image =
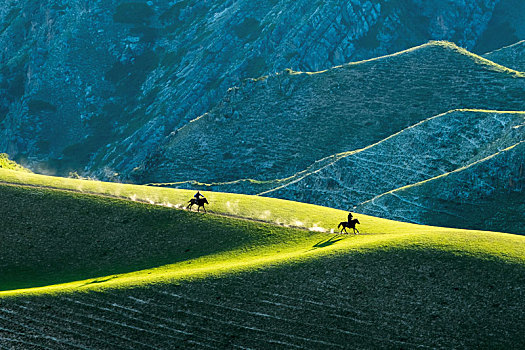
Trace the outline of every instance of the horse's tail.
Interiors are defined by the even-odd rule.
[[[338,226],[339,229],[343,224],[343,222],[340,222]]]

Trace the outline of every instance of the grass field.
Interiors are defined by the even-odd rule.
[[[500,233],[462,230],[413,225],[358,215],[362,234],[345,236],[329,233],[347,216],[345,211],[268,198],[220,193],[206,193],[210,203],[208,214],[177,210],[192,193],[188,191],[49,177],[0,169],[0,200],[3,210],[0,252],[0,347],[5,348],[223,348],[413,348],[421,347],[442,348],[519,348],[525,345],[523,291],[525,284],[525,237]],[[151,201],[162,205],[152,205],[141,201]]]

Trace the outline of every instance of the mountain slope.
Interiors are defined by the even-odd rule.
[[[514,110],[525,110],[525,104],[521,97],[525,91],[524,75],[483,59],[449,43],[433,42],[404,52],[381,58],[342,66],[315,74],[288,72],[249,82],[239,89],[231,89],[229,96],[218,106],[173,134],[169,142],[148,159],[143,168],[135,171],[134,180],[144,182],[163,182],[196,179],[202,182],[215,182],[248,178],[264,180],[286,177],[304,169],[315,161],[336,153],[363,148],[428,117],[457,108],[472,108]]]
[[[27,172],[31,172],[30,170],[25,168],[13,161],[9,159],[8,155],[4,153],[3,153],[1,154],[0,155],[0,168],[4,169],[20,171]]]
[[[525,71],[525,40],[523,40],[514,44],[500,49],[483,55],[486,58],[504,66],[520,71]]]
[[[317,169],[312,169],[304,175],[297,177],[274,189],[264,192],[264,195],[345,209],[350,208],[383,193],[449,172],[491,155],[520,141],[525,139],[525,113],[505,113],[499,112],[458,110],[431,118],[362,150],[336,155],[334,161]]]
[[[423,222],[433,225],[462,227],[475,229],[481,227],[494,230],[504,227],[507,232],[525,234],[525,144],[523,140],[517,144],[489,157],[445,175],[392,191],[379,196],[358,206],[357,211],[364,213],[413,222]]]
[[[496,9],[508,1],[469,0],[458,2],[441,2],[364,0],[319,2],[282,0],[260,3],[244,0],[155,2],[106,0],[97,2],[6,0],[0,11],[0,42],[4,50],[0,58],[0,152],[5,152],[43,172],[65,174],[71,171],[96,173],[103,178],[119,177],[115,173],[127,174],[161,143],[169,133],[205,112],[220,101],[229,87],[238,85],[245,79],[291,68],[295,70],[320,70],[350,61],[384,55],[424,43],[431,39],[450,40],[470,49],[486,40],[482,38]],[[524,12],[515,5],[513,12],[498,11],[498,19],[519,27]],[[490,43],[506,44],[505,38],[495,36]]]
[[[56,187],[67,189],[73,184],[119,195],[118,190],[142,189],[138,193],[155,197],[164,192],[176,196],[186,191],[52,178],[0,169],[1,180],[20,179],[21,185],[0,185],[1,204],[13,214],[2,222],[1,266],[13,272],[12,276],[35,286],[35,276],[54,278],[70,270],[82,279],[82,265],[98,266],[110,273],[118,263],[139,269],[139,262],[166,252],[173,263],[154,268],[31,289],[0,291],[0,346],[11,348],[138,348],[196,347],[309,348],[386,347],[521,347],[525,342],[522,321],[523,307],[521,291],[525,283],[525,237],[491,232],[457,230],[400,223],[360,215],[362,235],[336,236],[256,223],[257,216],[242,211],[250,221],[187,212],[132,202],[34,187],[54,183]],[[346,213],[332,209],[260,197],[252,197],[215,193],[216,198],[255,203],[256,210],[283,211],[285,220],[310,219],[317,215],[334,222]],[[21,246],[26,247],[23,256],[15,253]],[[69,233],[66,239],[59,239],[63,233]]]

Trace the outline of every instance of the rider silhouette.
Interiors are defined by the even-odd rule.
[[[353,217],[352,213],[350,212],[349,211],[348,218],[348,222],[350,223]]]
[[[197,201],[201,198],[205,198],[204,195],[200,194],[200,191],[196,191],[198,192],[194,195],[194,197]]]

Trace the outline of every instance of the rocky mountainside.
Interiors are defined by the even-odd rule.
[[[384,194],[358,206],[357,211],[405,221],[421,222],[432,225],[448,227],[459,227],[525,234],[524,218],[525,208],[525,142],[522,136],[522,141],[493,155],[465,167],[444,175]],[[520,128],[525,129],[525,123]]]
[[[410,50],[386,57],[340,66],[330,70],[314,73],[299,73],[291,71],[247,82],[240,88],[233,89],[216,108],[174,133],[169,142],[150,158],[141,169],[136,169],[134,180],[141,182],[161,182],[197,179],[204,182],[217,182],[243,179],[270,180],[294,175],[318,160],[336,153],[364,148],[431,116],[460,108],[476,108],[496,110],[525,110],[525,75],[495,64],[447,42],[433,42]]]
[[[2,0],[0,8],[0,43],[4,49],[0,55],[0,150],[43,172],[65,174],[71,170],[93,174],[108,179],[128,174],[171,133],[208,110],[223,98],[228,88],[240,85],[244,78],[256,77],[290,68],[294,70],[320,70],[351,61],[392,53],[434,39],[451,40],[468,49],[491,50],[510,43],[515,38],[523,38],[522,21],[525,9],[513,0],[467,0],[451,2],[412,0],[334,0],[321,2],[280,0],[261,2],[242,0],[120,1]],[[507,35],[495,35],[503,27]]]
[[[514,44],[500,49],[483,55],[486,58],[504,66],[523,72],[525,72],[525,40],[523,40]]]

